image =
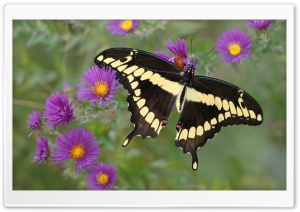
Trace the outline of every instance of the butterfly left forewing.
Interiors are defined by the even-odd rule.
[[[99,66],[109,66],[115,70],[116,70],[116,77],[118,80],[129,93],[127,100],[128,104],[128,108],[131,113],[131,121],[134,125],[134,130],[128,135],[123,144],[123,147],[127,145],[133,137],[138,135],[143,138],[150,137],[154,138],[158,135],[162,127],[166,125],[168,117],[173,106],[177,95],[182,90],[183,86],[178,82],[181,78],[180,71],[176,66],[153,54],[139,50],[123,48],[115,48],[111,49],[107,49],[96,56],[95,63]]]

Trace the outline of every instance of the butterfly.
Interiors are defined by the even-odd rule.
[[[195,66],[191,63],[185,72],[172,63],[152,53],[140,50],[128,48],[111,48],[103,51],[96,56],[94,61],[99,67],[108,66],[116,70],[116,78],[128,92],[127,102],[129,103],[128,109],[131,113],[131,117],[130,121],[134,124],[134,130],[128,135],[124,141],[123,146],[127,146],[133,137],[138,135],[144,138],[149,137],[153,138],[157,137],[161,130],[168,122],[169,115],[175,104],[180,116],[176,126],[176,130],[175,145],[183,150],[183,153],[190,153],[192,157],[192,169],[196,170],[198,166],[197,149],[201,147],[225,126],[238,124],[255,125],[261,124],[263,120],[263,113],[261,108],[257,101],[246,92],[240,88],[227,82],[218,79],[205,76],[194,76]]]

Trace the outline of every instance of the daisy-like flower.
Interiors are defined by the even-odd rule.
[[[174,54],[174,56],[170,56],[164,52],[160,51],[156,51],[155,54],[173,63],[185,72],[187,70],[187,66],[193,62],[193,61],[188,59],[188,48],[184,39],[178,38],[178,39],[175,45],[169,38],[166,45],[166,48]]]
[[[234,29],[232,30],[228,30],[222,33],[221,37],[217,39],[216,49],[220,54],[221,59],[225,62],[232,63],[238,62],[245,58],[247,58],[251,51],[250,49],[252,44],[250,36],[246,33],[239,29]]]
[[[60,163],[66,160],[70,159],[74,161],[76,166],[76,175],[78,174],[78,170],[83,168],[91,164],[95,160],[96,160],[100,152],[96,138],[93,137],[93,133],[82,128],[78,129],[70,129],[69,133],[63,132],[62,135],[57,138],[56,142],[56,146],[54,149],[54,153],[52,157],[54,164]]]
[[[33,134],[34,130],[38,128],[42,125],[41,112],[39,111],[33,111],[32,113],[28,115],[28,119],[27,122],[28,128],[31,128],[32,130],[33,131],[29,134],[28,138],[29,137]]]
[[[47,120],[49,128],[52,129],[58,124],[62,125],[60,126],[67,125],[71,121],[76,119],[76,118],[73,114],[74,110],[72,107],[72,103],[73,102],[69,103],[67,95],[65,93],[61,93],[57,90],[56,94],[51,94],[51,97],[46,100],[44,116]]]
[[[250,20],[244,23],[247,27],[248,27],[260,30],[263,29],[267,29],[271,24],[272,23],[271,20]]]
[[[115,79],[116,75],[115,71],[114,71],[109,67],[102,67],[101,70],[98,66],[94,66],[91,68],[84,72],[80,81],[88,85],[89,87],[87,88],[79,84],[77,86],[78,90],[77,94],[80,99],[90,100],[91,105],[95,105],[96,102],[99,101],[98,105],[102,105],[106,106],[106,102],[112,102],[115,95],[117,94],[113,94],[113,93],[118,86],[119,84]]]
[[[108,24],[107,29],[109,31],[113,34],[120,35],[124,36],[133,32],[134,29],[138,27],[140,21],[138,20],[117,20],[113,21],[110,21],[106,24]]]
[[[39,161],[39,163],[43,162],[44,161],[49,157],[50,153],[49,145],[48,142],[47,138],[43,137],[41,137],[41,138],[37,140],[35,156],[33,158],[33,162],[35,161]]]
[[[107,165],[101,162],[99,163],[95,163],[90,166],[90,172],[88,176],[87,177],[87,183],[89,188],[93,190],[106,190],[109,188],[114,188],[115,186],[115,182],[117,178],[117,171],[115,166],[111,165]]]

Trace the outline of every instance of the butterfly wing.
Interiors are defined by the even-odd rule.
[[[213,138],[215,134],[219,132],[222,126],[225,126],[237,124],[258,125],[262,123],[263,114],[260,106],[249,94],[236,86],[224,81],[213,78],[198,76],[191,81],[191,87],[187,87],[185,95],[185,104],[178,122],[177,129],[177,134],[175,140],[175,145],[183,149],[184,153],[189,152],[192,156],[192,167],[195,171],[198,167],[197,148],[204,146],[207,140]]]
[[[112,48],[104,51],[97,55],[94,62],[99,66],[108,65],[117,71],[116,77],[119,81],[129,93],[127,100],[129,105],[128,108],[131,113],[131,121],[134,125],[134,130],[128,135],[123,144],[123,147],[127,145],[133,137],[139,135],[143,138],[149,136],[153,138],[157,136],[162,128],[162,127],[166,125],[167,120],[176,98],[183,88],[182,84],[178,83],[182,77],[180,73],[181,71],[178,67],[155,55],[144,51],[125,48]]]

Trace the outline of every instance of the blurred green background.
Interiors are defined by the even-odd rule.
[[[198,59],[209,51],[215,44],[217,38],[227,29],[239,28],[251,35],[253,45],[251,57],[239,64],[230,65],[220,60],[217,51],[213,51],[198,64],[197,76],[207,74],[239,86],[253,96],[260,104],[264,113],[264,121],[262,125],[253,127],[247,126],[232,126],[224,128],[202,148],[198,150],[199,168],[194,172],[191,167],[191,156],[175,146],[174,141],[176,133],[174,129],[179,115],[176,110],[172,111],[168,124],[156,139],[135,137],[126,148],[122,147],[123,140],[134,129],[130,121],[130,114],[127,110],[126,91],[121,87],[116,91],[119,95],[116,99],[118,104],[115,121],[107,125],[107,116],[80,125],[78,121],[70,126],[81,126],[93,132],[99,143],[101,150],[99,160],[116,166],[118,172],[117,189],[126,190],[286,190],[286,25],[285,21],[274,21],[269,30],[270,41],[262,43],[258,38],[255,30],[246,27],[243,20],[235,21],[217,20],[213,21],[143,20],[133,34],[124,37],[113,35],[106,29],[107,21],[18,20],[13,22],[14,39],[13,44],[13,190],[68,190],[87,189],[84,175],[75,176],[64,172],[59,165],[32,163],[36,142],[36,136],[28,137],[30,131],[27,127],[28,114],[35,110],[43,111],[45,100],[56,90],[62,91],[64,82],[68,81],[73,87],[73,94],[76,94],[76,87],[83,72],[94,65],[94,57],[102,50],[113,47],[129,47],[152,52],[159,50],[168,52],[165,47],[168,37],[174,42],[179,38],[185,38],[190,50],[190,40],[193,39],[193,53]]]

